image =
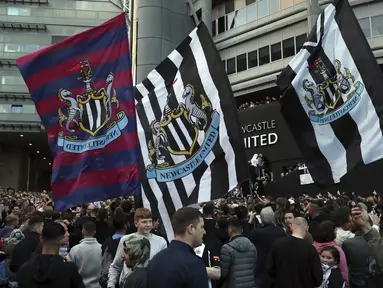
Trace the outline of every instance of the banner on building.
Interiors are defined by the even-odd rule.
[[[64,40],[56,44],[18,59],[17,64],[29,90],[48,135],[48,141],[54,157],[52,173],[52,193],[56,210],[62,211],[79,204],[130,195],[140,191],[139,162],[140,156],[135,114],[128,35],[125,20],[125,13],[122,14],[99,26]]]
[[[138,133],[143,161],[142,174],[143,181],[142,185],[144,205],[151,208],[153,213],[160,215],[169,239],[174,238],[170,218],[175,211],[182,207],[219,198],[248,178],[248,173],[243,141],[237,116],[236,105],[226,73],[212,39],[205,25],[201,23],[170,55],[139,84],[135,88]]]

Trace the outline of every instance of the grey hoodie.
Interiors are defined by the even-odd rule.
[[[221,250],[221,279],[223,279],[223,288],[251,288],[255,287],[255,269],[257,258],[257,250],[251,241],[247,238],[241,235],[238,235],[231,238],[228,243],[223,246]]]

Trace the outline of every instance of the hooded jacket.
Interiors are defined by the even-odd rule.
[[[381,267],[383,273],[383,255],[382,251],[383,247],[383,237],[381,237],[376,229],[371,229],[364,237],[367,242],[368,245],[371,249],[373,255],[375,256],[379,266]]]
[[[18,288],[85,288],[85,286],[75,264],[70,262],[64,262],[62,257],[58,255],[37,255],[23,265],[17,274]]]
[[[255,287],[255,270],[257,258],[257,251],[253,243],[247,238],[241,235],[238,235],[231,238],[229,242],[222,247],[221,252],[221,279],[223,279],[222,288],[251,288]]]
[[[377,288],[382,286],[383,280],[383,272],[377,263],[376,257],[373,254],[364,237],[363,232],[357,231],[354,238],[348,239],[343,242],[342,248],[346,256],[349,269],[349,281],[350,287],[355,288]]]
[[[324,247],[330,246],[335,247],[338,251],[340,255],[340,262],[339,267],[342,273],[343,278],[345,281],[345,287],[348,288],[349,286],[348,267],[346,257],[344,252],[341,247],[340,247],[333,241],[331,242],[319,243],[315,241],[313,244],[313,245],[316,249],[319,255],[321,254]]]

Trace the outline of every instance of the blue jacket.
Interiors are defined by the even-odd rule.
[[[175,240],[173,240],[168,247],[157,254],[150,262],[148,270],[148,288],[208,288],[208,278],[206,268],[201,258],[197,256],[192,248],[188,244]]]

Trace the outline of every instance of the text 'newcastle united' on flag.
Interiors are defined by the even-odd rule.
[[[182,207],[219,198],[248,178],[248,172],[243,141],[236,112],[236,105],[227,76],[218,53],[205,25],[201,23],[159,66],[148,74],[147,78],[135,87],[137,126],[143,161],[142,174],[143,203],[146,207],[150,207],[153,213],[160,216],[169,239],[173,239],[170,218],[175,211]]]
[[[327,6],[319,18],[302,49],[294,58],[283,72],[277,81],[278,86],[284,91],[282,107],[282,112],[306,160],[307,165],[314,182],[325,185],[329,185],[340,182],[340,178],[357,166],[371,163],[383,158],[383,138],[382,134],[383,120],[383,79],[382,74],[368,43],[348,2],[344,0],[339,0]]]
[[[18,59],[17,64],[29,90],[48,135],[48,141],[54,158],[52,172],[52,191],[55,209],[61,211],[80,204],[130,195],[141,190],[139,171],[140,152],[138,141],[131,72],[131,64],[128,37],[124,13],[97,27],[76,35],[54,45]]]

